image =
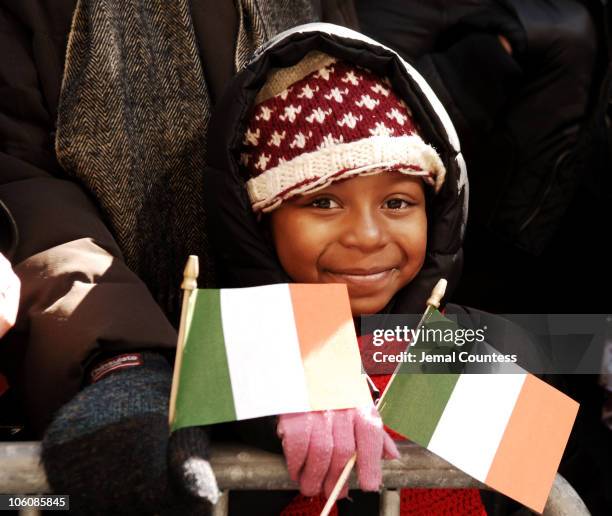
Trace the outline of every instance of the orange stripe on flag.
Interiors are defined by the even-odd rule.
[[[289,284],[294,316],[309,395],[312,410],[319,410],[323,407],[330,408],[345,408],[355,406],[355,392],[365,405],[371,400],[365,377],[360,374],[361,364],[346,285],[340,284],[316,285],[312,284]]]
[[[485,483],[515,499],[541,514],[543,510],[578,410],[578,403],[534,376],[528,375],[523,386],[486,479]]]

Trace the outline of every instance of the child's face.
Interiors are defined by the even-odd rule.
[[[284,203],[271,214],[271,225],[274,243],[282,265],[293,281],[304,283],[347,283],[353,316],[379,312],[389,302],[396,292],[411,281],[422,267],[425,257],[427,238],[427,226],[424,185],[421,179],[396,172],[383,172],[372,176],[359,176],[335,183],[317,192],[297,197]]]

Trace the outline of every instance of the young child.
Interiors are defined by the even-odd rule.
[[[220,186],[218,171],[209,168],[211,212],[218,239],[217,246],[231,287],[285,280],[302,283],[346,283],[354,316],[389,311],[394,305],[405,311],[423,309],[432,283],[441,277],[439,263],[432,267],[432,260],[444,261],[445,255],[428,249],[429,214],[437,214],[459,233],[452,237],[461,240],[462,226],[457,223],[457,205],[463,198],[461,167],[453,166],[453,187],[448,189],[445,200],[434,209],[435,200],[444,185],[447,168],[438,151],[426,142],[410,106],[397,94],[388,79],[350,61],[312,49],[295,64],[269,70],[243,122],[242,142],[236,146],[242,183],[257,223],[236,216],[243,199],[232,176],[230,188]],[[280,415],[278,429],[289,471],[304,495],[329,494],[346,461],[357,450],[359,479],[362,490],[377,490],[380,485],[380,459],[396,457],[398,452],[388,440],[377,412],[372,407],[359,410]],[[404,495],[403,507],[421,505],[429,514],[462,506],[463,514],[483,514],[477,490],[464,492],[448,504],[450,493],[442,491],[437,498],[428,491]],[[322,501],[300,498],[282,514],[318,514]],[[406,303],[405,294],[416,277],[434,271],[434,275],[411,291],[411,303]],[[271,273],[272,261],[261,256],[271,248],[283,272]],[[260,278],[246,279],[249,265]],[[434,234],[435,251],[443,239]],[[447,241],[446,254],[453,255]]]

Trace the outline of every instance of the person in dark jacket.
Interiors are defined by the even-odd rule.
[[[253,0],[229,2],[78,0],[24,0],[0,5],[0,89],[0,199],[10,210],[21,235],[11,260],[23,286],[18,321],[0,345],[0,366],[23,404],[28,438],[44,437],[42,460],[52,490],[70,495],[73,513],[109,514],[206,511],[218,493],[207,459],[208,439],[204,431],[197,430],[168,437],[167,405],[176,335],[180,275],[188,254],[199,254],[202,263],[201,286],[213,286],[216,278],[208,257],[202,177],[209,112],[231,76],[246,63],[257,46],[287,27],[323,17],[349,24],[354,13],[343,0],[321,2]]]
[[[424,73],[441,77],[433,86],[456,123],[470,167],[473,198],[471,213],[472,221],[488,229],[498,237],[532,254],[538,255],[543,251],[559,226],[579,182],[580,158],[576,153],[582,125],[586,119],[597,49],[597,37],[593,21],[587,9],[577,0],[544,1],[502,0],[453,1],[437,0],[432,2],[355,0],[356,7],[362,31],[395,49]],[[499,33],[509,42],[510,56],[497,40]],[[509,158],[500,161],[500,153]]]
[[[585,211],[581,197],[582,186],[594,167],[584,164],[593,143],[584,140],[585,125],[597,99],[595,65],[598,57],[605,53],[603,45],[598,45],[597,20],[579,0],[491,0],[461,1],[435,0],[431,2],[355,0],[361,31],[395,49],[427,77],[438,79],[430,82],[454,121],[470,168],[470,224],[466,238],[465,253],[469,258],[456,296],[464,302],[500,312],[583,311],[585,296],[592,300],[593,311],[599,311],[604,298],[592,295],[583,276],[570,283],[557,281],[564,271],[577,266],[588,267],[583,248],[596,249],[597,243],[580,228],[594,215],[580,217]],[[535,281],[544,295],[524,296]],[[511,55],[498,42],[500,33],[509,41]],[[566,251],[568,240],[581,242],[573,253]],[[566,293],[569,285],[578,295],[568,302]],[[482,241],[488,242],[489,252],[482,253]]]
[[[212,117],[206,175],[210,230],[223,287],[241,287],[283,282],[346,282],[354,317],[364,313],[420,313],[435,283],[443,276],[454,286],[460,269],[462,240],[467,212],[467,177],[458,139],[446,111],[423,78],[394,52],[356,32],[329,24],[311,24],[291,29],[269,42],[233,81]],[[467,508],[469,514],[483,514],[484,509],[476,489],[451,495],[444,491],[430,494],[426,505],[429,512]],[[254,438],[252,429],[264,421],[241,422],[238,434],[251,444],[273,448],[274,432]],[[282,510],[284,514],[316,514],[322,501],[298,498]],[[341,502],[341,512],[367,514],[369,509],[362,503]],[[296,479],[311,472],[295,466],[289,445],[284,442],[286,458]],[[403,509],[423,501],[416,492],[403,492]],[[328,495],[332,484],[323,470],[317,487]],[[279,433],[290,443],[283,416],[279,416]],[[317,491],[309,482],[307,495]]]
[[[609,225],[610,163],[608,157],[612,146],[605,130],[609,129],[610,71],[609,2],[574,0],[469,0],[397,1],[355,0],[361,31],[392,47],[424,74],[442,79],[431,83],[449,111],[459,134],[470,172],[470,221],[464,246],[466,263],[454,300],[500,313],[609,313],[612,307],[608,290],[597,285],[611,285],[605,238],[601,238],[601,225]],[[612,513],[609,489],[612,467],[600,458],[609,453],[611,442],[600,420],[604,394],[595,377],[574,376],[556,379],[558,387],[581,403],[581,410],[560,472],[574,485],[593,514]],[[512,48],[511,56],[498,44],[497,34],[505,34]]]

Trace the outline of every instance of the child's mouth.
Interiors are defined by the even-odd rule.
[[[381,286],[386,283],[397,269],[393,267],[382,269],[380,268],[367,270],[363,269],[333,270],[325,271],[330,275],[337,279],[340,282],[357,287],[373,288]]]

